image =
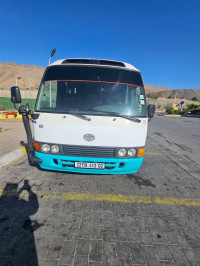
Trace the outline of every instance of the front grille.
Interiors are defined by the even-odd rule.
[[[85,146],[67,145],[62,145],[63,156],[64,155],[69,156],[88,157],[96,157],[107,158],[111,158],[115,157],[115,148],[109,147],[103,147]]]

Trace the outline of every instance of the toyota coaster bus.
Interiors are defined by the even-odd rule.
[[[19,112],[22,116],[28,140],[28,152],[29,160],[33,163],[39,163],[41,168],[49,170],[96,174],[124,174],[135,173],[142,165],[147,132],[148,120],[153,117],[155,109],[154,105],[146,106],[146,101],[143,80],[140,71],[133,66],[123,62],[93,59],[65,59],[56,61],[48,66],[44,73],[38,93],[34,112],[30,110],[28,104],[19,106]],[[11,88],[11,100],[14,104],[22,102],[19,88],[15,86]],[[29,115],[31,115],[33,122],[33,138],[29,122]]]

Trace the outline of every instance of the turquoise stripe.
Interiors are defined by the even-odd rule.
[[[141,166],[143,161],[143,157],[139,158],[126,159],[116,158],[101,158],[81,157],[77,157],[58,155],[48,154],[36,152],[35,151],[36,157],[40,158],[43,162],[40,165],[41,168],[49,170],[61,171],[72,172],[80,173],[101,174],[125,174],[136,173]],[[82,162],[105,163],[106,167],[115,167],[112,169],[105,169],[101,170],[97,169],[87,169],[75,168],[74,166],[74,162]],[[61,165],[66,164],[70,166],[68,167],[64,167]],[[118,167],[121,165],[119,164],[125,164],[121,167]],[[63,160],[67,162],[65,162],[61,161]]]

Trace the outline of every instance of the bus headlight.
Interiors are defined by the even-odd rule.
[[[43,144],[42,147],[42,151],[45,152],[49,152],[50,150],[50,145],[47,144]]]
[[[124,157],[125,156],[127,152],[126,153],[126,149],[122,148],[118,150],[118,154],[120,157]]]
[[[54,144],[51,148],[51,152],[54,153],[59,153],[59,146],[55,145]]]
[[[131,157],[135,156],[136,154],[136,149],[132,148],[131,147],[128,151],[128,155]]]

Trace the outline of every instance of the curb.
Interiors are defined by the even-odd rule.
[[[173,115],[163,115],[166,117],[181,117],[181,115],[175,115],[171,114]]]
[[[22,119],[22,115],[16,114],[6,114],[0,113],[0,120],[7,119],[14,119],[12,118],[18,119]]]
[[[188,114],[188,115],[183,116],[185,117],[189,117],[200,118],[200,115],[192,115]]]
[[[2,169],[2,168],[7,166],[11,163],[22,157],[23,157],[26,152],[24,147],[20,147],[22,148],[19,148],[1,157],[0,158],[0,169]]]

